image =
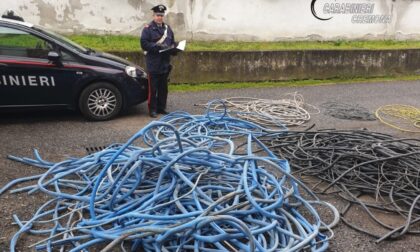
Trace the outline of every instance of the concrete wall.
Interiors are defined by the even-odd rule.
[[[7,9],[13,9],[20,15],[24,16],[27,21],[45,26],[56,31],[67,33],[107,33],[138,34],[143,25],[150,21],[151,13],[150,8],[159,3],[163,3],[169,7],[168,21],[175,29],[177,38],[224,40],[242,40],[259,41],[263,40],[314,39],[334,39],[338,38],[357,39],[395,38],[402,39],[411,38],[420,40],[420,0],[316,0],[313,11],[321,18],[333,18],[326,21],[316,19],[311,10],[311,0],[176,0],[23,0],[0,0],[0,14]],[[361,4],[373,6],[372,11],[361,15],[361,18],[377,16],[389,18],[384,22],[365,23],[355,22],[360,15],[344,13],[331,13],[337,10],[326,8],[332,4]]]
[[[312,79],[325,79],[338,77],[343,78],[368,77],[399,75],[420,75],[420,50],[416,49],[409,50],[322,50],[300,51],[248,52],[187,52],[179,55],[173,60],[174,68],[171,78],[171,83],[190,83],[223,82],[272,81],[279,80]],[[141,53],[113,52],[144,67],[144,57]]]

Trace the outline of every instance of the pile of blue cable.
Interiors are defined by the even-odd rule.
[[[255,136],[262,136],[268,133],[276,133],[287,132],[288,130],[287,126],[279,124],[276,130],[266,127],[263,125],[234,117],[228,114],[226,107],[224,113],[212,112],[208,110],[204,115],[192,115],[186,112],[181,111],[172,113],[161,118],[159,121],[168,123],[176,127],[182,135],[197,135],[216,136],[230,138],[244,135],[245,134],[251,134]]]
[[[43,235],[43,239],[32,245],[36,250],[87,251],[94,248],[103,251],[127,250],[136,251],[294,251],[302,250],[321,251],[327,250],[329,238],[321,232],[331,232],[331,227],[338,222],[338,213],[334,207],[320,200],[298,180],[292,176],[287,161],[278,159],[248,131],[254,131],[245,120],[224,125],[233,131],[217,133],[211,126],[218,120],[227,120],[222,116],[202,123],[202,129],[189,129],[192,121],[197,122],[197,117],[191,117],[182,124],[159,122],[153,122],[141,130],[123,145],[114,145],[102,151],[85,157],[68,159],[58,163],[44,161],[35,150],[35,159],[9,157],[19,162],[47,169],[42,174],[12,181],[1,190],[0,195],[20,182],[37,181],[34,185],[14,189],[12,193],[23,192],[48,194],[52,198],[40,206],[31,219],[25,221],[13,216],[20,229],[11,239],[10,250],[14,251],[22,234]],[[234,129],[245,137],[247,142],[247,155],[234,155],[235,144],[231,139],[216,136],[225,133],[233,137]],[[317,206],[331,210],[335,217],[333,223],[327,225],[321,219],[317,211]],[[188,114],[174,114],[167,116],[162,120],[182,122]],[[254,155],[253,149],[256,145],[266,150],[264,155]],[[214,132],[209,135],[202,132]]]

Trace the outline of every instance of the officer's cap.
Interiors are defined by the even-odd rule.
[[[154,13],[159,14],[165,14],[166,9],[167,10],[166,6],[162,5],[158,5],[156,6],[151,9]]]

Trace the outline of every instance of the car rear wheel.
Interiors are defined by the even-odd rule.
[[[90,85],[84,89],[80,96],[79,103],[79,107],[82,113],[86,118],[90,120],[101,121],[112,119],[120,113],[122,109],[122,95],[120,91],[114,85],[107,83],[103,82],[99,82]]]

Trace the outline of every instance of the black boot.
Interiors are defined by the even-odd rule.
[[[164,110],[163,110],[158,110],[158,113],[164,115],[170,114],[166,111]]]
[[[155,118],[157,118],[157,113],[155,112],[151,112],[149,113],[150,117]]]

